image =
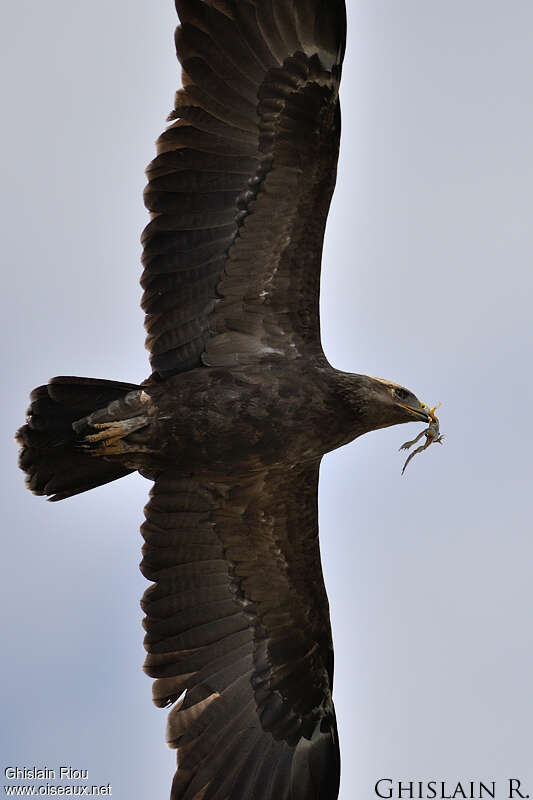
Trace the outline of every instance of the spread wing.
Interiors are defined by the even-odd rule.
[[[335,179],[340,130],[338,91],[345,40],[345,0],[175,0],[182,25],[176,31],[177,54],[183,68],[183,87],[177,94],[171,124],[158,139],[158,155],[149,166],[145,202],[153,217],[143,234],[143,308],[146,312],[147,344],[155,373],[163,377],[203,364],[224,365],[249,362],[270,354],[296,358],[304,349],[320,348],[319,313],[319,281],[323,235]]]
[[[333,658],[328,605],[321,572],[317,520],[317,490],[319,461],[305,467],[266,470],[236,485],[196,479],[183,479],[165,471],[156,479],[145,513],[142,573],[154,583],[144,595],[147,658],[144,670],[154,678],[154,702],[160,706],[172,705],[168,722],[168,743],[178,749],[178,769],[173,782],[172,800],[244,800],[333,800],[338,796],[339,756],[335,716],[332,700]]]

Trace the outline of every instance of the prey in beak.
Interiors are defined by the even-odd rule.
[[[408,457],[402,469],[402,476],[408,464],[413,457],[427,448],[434,443],[442,444],[445,434],[440,434],[439,421],[435,414],[436,409],[440,407],[440,402],[437,405],[427,411],[424,417],[420,417],[429,422],[429,426],[418,435],[414,440],[406,442],[400,446],[399,450],[408,450],[424,436],[426,437],[426,442],[414,450]],[[411,407],[404,406],[407,410],[411,411]],[[420,405],[425,407],[425,403]],[[421,414],[421,410],[417,413]]]

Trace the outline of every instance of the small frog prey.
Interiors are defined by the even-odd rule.
[[[440,402],[429,411],[430,421],[429,426],[418,435],[414,440],[405,442],[398,450],[408,450],[424,436],[426,437],[426,442],[414,450],[408,457],[404,464],[402,471],[402,476],[408,464],[413,457],[427,448],[432,444],[437,442],[442,445],[445,434],[440,434],[439,421],[435,414],[436,409],[440,407]]]

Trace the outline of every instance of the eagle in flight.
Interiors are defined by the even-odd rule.
[[[321,347],[319,320],[320,266],[325,225],[336,176],[340,131],[339,89],[346,34],[345,0],[175,0],[181,24],[176,30],[176,51],[184,71],[168,126],[157,141],[157,155],[148,168],[145,202],[152,218],[143,234],[143,300],[152,373],[142,384],[60,376],[33,391],[26,424],[19,430],[20,463],[31,491],[58,501],[137,471],[154,482],[145,512],[142,572],[151,583],[144,595],[146,671],[152,678],[155,705],[169,708],[167,742],[178,751],[178,766],[171,789],[171,800],[334,800],[338,795],[340,763],[333,695],[333,654],[328,605],[321,568],[317,518],[317,490],[321,456],[370,431],[411,420],[431,422],[430,410],[410,391],[387,380],[339,371],[330,366]]]

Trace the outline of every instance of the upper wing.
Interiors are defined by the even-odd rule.
[[[335,716],[332,700],[333,658],[328,605],[321,571],[317,521],[317,490],[319,461],[305,467],[267,470],[237,484],[181,479],[163,472],[155,481],[142,530],[145,541],[141,570],[154,583],[144,595],[147,658],[144,669],[154,678],[154,702],[161,707],[175,702],[168,719],[168,742],[178,749],[178,769],[173,782],[172,800],[310,800],[336,800],[339,780],[339,756]]]
[[[176,31],[177,55],[183,67],[183,88],[177,93],[172,123],[158,140],[158,155],[149,166],[145,202],[153,217],[143,234],[143,306],[153,369],[163,377],[201,364],[240,364],[268,354],[297,355],[303,347],[320,347],[319,315],[319,283],[323,233],[335,181],[340,131],[338,89],[345,42],[345,0],[175,0],[182,25]]]

